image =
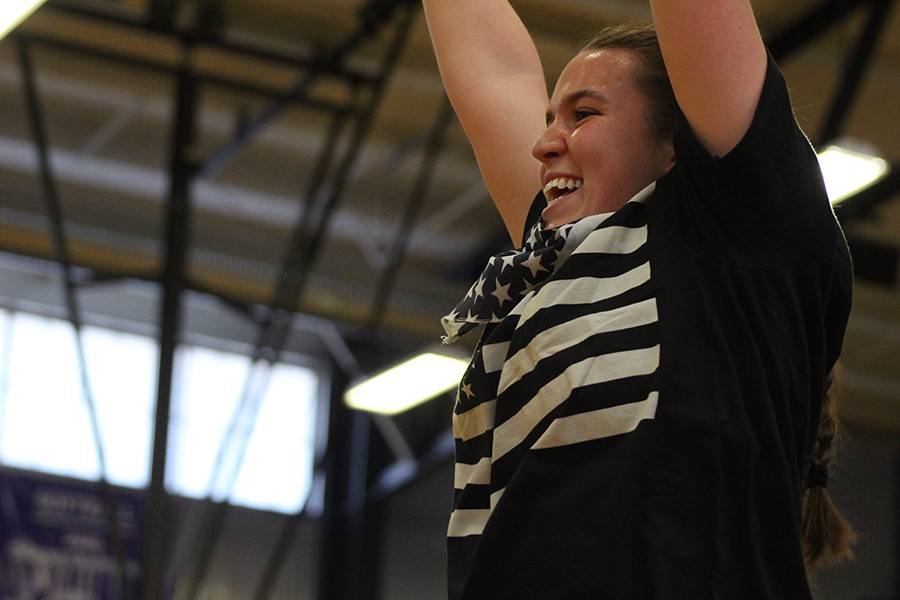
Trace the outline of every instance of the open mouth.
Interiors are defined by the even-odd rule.
[[[543,191],[549,205],[559,200],[559,199],[572,193],[581,187],[583,183],[581,179],[566,177],[557,177],[548,182],[544,187]]]

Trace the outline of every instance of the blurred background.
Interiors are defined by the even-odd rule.
[[[418,3],[401,0],[48,0],[0,43],[0,598],[444,598],[444,535],[452,497],[451,392],[391,416],[352,410],[342,400],[348,386],[440,342],[439,318],[455,305],[490,255],[509,246],[461,130],[447,106]],[[788,80],[798,120],[818,149],[842,148],[873,172],[873,181],[833,199],[856,259],[856,292],[839,381],[846,435],[829,489],[860,532],[856,560],[821,573],[817,582],[822,599],[900,599],[900,116],[900,9],[893,0],[758,0],[753,3],[766,39]],[[551,83],[585,37],[603,25],[649,19],[645,0],[522,0],[512,2],[535,35]]]

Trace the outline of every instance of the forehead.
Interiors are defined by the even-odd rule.
[[[567,65],[557,81],[550,104],[557,104],[565,101],[566,97],[581,90],[591,90],[599,93],[603,96],[610,98],[623,94],[637,93],[634,77],[637,60],[629,50],[605,48],[580,52]]]

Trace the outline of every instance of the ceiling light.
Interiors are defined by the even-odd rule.
[[[374,376],[351,386],[345,393],[345,403],[351,408],[390,415],[397,414],[440,395],[457,386],[468,364],[468,360],[457,356],[449,355],[447,350],[440,349],[422,353]]]
[[[7,33],[18,25],[36,10],[46,0],[4,0],[0,6],[0,39],[2,39]]]
[[[829,199],[832,204],[837,204],[868,186],[886,174],[889,168],[888,162],[877,156],[871,151],[851,142],[845,142],[826,146],[818,155],[820,166],[822,170]]]

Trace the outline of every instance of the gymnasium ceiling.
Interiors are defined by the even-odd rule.
[[[188,315],[180,324],[183,336],[206,335],[264,349],[334,357],[336,344],[365,366],[439,338],[438,318],[455,303],[485,256],[503,247],[503,235],[459,126],[449,117],[420,11],[415,3],[378,0],[51,0],[0,46],[0,301],[4,307],[57,311],[63,305],[58,264],[64,263],[86,321],[139,323],[154,331],[164,297],[181,299]],[[900,165],[900,8],[889,1],[767,0],[754,2],[763,29],[789,80],[799,121],[816,143],[841,135],[872,146],[895,166]],[[842,215],[847,232],[859,249],[860,279],[844,357],[845,416],[849,422],[878,430],[900,432],[900,296],[895,273],[900,234],[900,195],[896,169],[880,188],[852,200]],[[600,25],[648,17],[645,0],[521,0],[514,3],[534,32],[551,82],[584,36]],[[279,335],[277,313],[298,314]]]

